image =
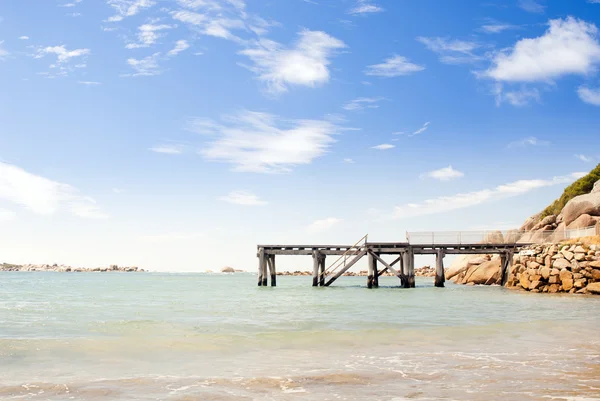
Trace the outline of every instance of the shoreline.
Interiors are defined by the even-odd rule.
[[[146,272],[146,270],[133,266],[125,266],[111,265],[107,267],[97,267],[93,268],[75,267],[64,265],[52,264],[54,265],[44,264],[23,264],[25,265],[2,263],[0,266],[0,272],[58,272],[62,273],[77,272]]]

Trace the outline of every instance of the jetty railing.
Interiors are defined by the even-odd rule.
[[[333,275],[339,269],[346,266],[347,261],[350,256],[355,256],[362,251],[366,244],[368,239],[368,234],[366,234],[354,244],[349,248],[336,260],[327,268],[323,270],[320,274],[321,277],[325,277],[329,275]]]

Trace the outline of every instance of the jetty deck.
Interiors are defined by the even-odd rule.
[[[505,284],[511,266],[514,253],[519,251],[521,247],[531,245],[531,242],[521,241],[527,237],[516,231],[503,232],[499,231],[486,231],[484,232],[432,232],[406,233],[407,240],[402,242],[369,242],[367,234],[353,245],[257,245],[257,255],[259,260],[258,279],[258,286],[267,286],[270,275],[271,286],[276,286],[276,266],[275,259],[277,255],[296,255],[313,256],[313,286],[329,286],[350,269],[365,256],[368,258],[367,288],[376,288],[380,285],[377,278],[388,271],[397,276],[403,288],[415,288],[415,270],[414,261],[415,255],[436,255],[436,266],[435,287],[444,287],[445,278],[443,257],[448,254],[499,254],[501,258],[501,266],[502,284]],[[392,262],[387,262],[381,258],[382,254],[397,256]],[[327,256],[335,256],[334,262],[326,266]]]

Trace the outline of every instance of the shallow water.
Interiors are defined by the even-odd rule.
[[[600,297],[521,293],[497,287],[470,287],[450,285],[444,289],[433,288],[432,279],[419,279],[416,289],[397,289],[397,278],[381,278],[382,289],[368,290],[364,286],[366,278],[344,277],[331,288],[311,288],[311,277],[280,277],[278,288],[258,288],[251,274],[222,275],[187,274],[61,273],[0,273],[0,400],[21,399],[44,400],[230,400],[352,400],[357,399],[404,400],[600,400]]]

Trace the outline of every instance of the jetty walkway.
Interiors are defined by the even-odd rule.
[[[402,242],[369,242],[367,234],[353,245],[258,245],[257,255],[259,260],[258,279],[258,286],[267,286],[270,274],[271,286],[276,286],[276,267],[275,258],[279,255],[296,255],[313,256],[313,286],[329,286],[364,257],[368,258],[367,288],[375,288],[379,286],[378,277],[389,271],[400,279],[402,288],[415,288],[415,270],[414,261],[415,255],[436,255],[436,264],[435,287],[444,287],[445,278],[443,261],[446,254],[499,254],[501,258],[502,285],[505,284],[512,263],[513,255],[525,246],[532,245],[531,236],[527,233],[516,231],[464,231],[462,232],[420,232],[406,233],[406,240]],[[384,261],[381,255],[392,255],[396,258],[391,262]],[[337,257],[330,265],[326,266],[327,255]]]

